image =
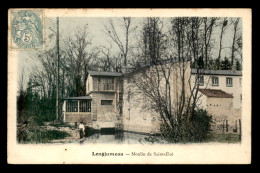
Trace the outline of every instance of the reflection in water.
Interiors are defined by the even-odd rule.
[[[149,136],[150,135],[138,134],[126,132],[117,132],[117,131],[113,133],[93,133],[88,135],[90,136],[85,137],[85,139],[81,142],[84,143],[101,143],[108,144],[106,143],[121,144],[138,144],[142,143],[143,140],[144,142],[144,138]]]

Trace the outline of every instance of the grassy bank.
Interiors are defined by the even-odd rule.
[[[212,142],[227,143],[238,143],[242,141],[239,139],[239,135],[237,134],[212,134],[209,138],[204,141],[207,142]]]
[[[55,130],[29,130],[28,133],[28,135],[25,141],[22,142],[25,143],[50,143],[52,139],[53,140],[58,139],[63,139],[68,136],[70,136],[71,135],[66,132]]]

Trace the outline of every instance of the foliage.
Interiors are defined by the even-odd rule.
[[[29,125],[38,126],[43,126],[44,124],[41,118],[36,116],[32,116],[28,118]]]
[[[211,130],[210,128],[211,122],[211,116],[209,116],[206,110],[199,109],[194,111],[194,115],[190,118],[192,119],[185,118],[188,115],[183,115],[183,118],[180,123],[175,125],[174,128],[169,128],[163,124],[161,125],[161,129],[162,135],[165,139],[171,142],[200,142],[208,138],[210,134]]]
[[[242,70],[242,66],[240,62],[237,60],[236,63],[236,70],[241,71]]]
[[[66,132],[55,130],[49,130],[47,131],[43,131],[42,134],[43,137],[48,139],[49,140],[58,139],[62,139],[70,135]]]
[[[242,141],[239,138],[239,134],[212,134],[211,136],[204,141],[202,142],[213,142],[228,143],[238,143]]]
[[[34,129],[29,129],[27,132],[27,138],[21,141],[19,140],[20,143],[48,143],[52,140],[59,139],[63,139],[68,136],[71,136],[66,132],[56,130],[52,130]]]
[[[155,143],[160,141],[155,137],[153,136],[148,136],[150,137],[144,137],[144,140],[148,142]]]
[[[17,97],[17,121],[18,123],[22,123],[26,121],[27,120],[26,111],[26,91],[20,90]]]
[[[211,60],[209,60],[208,69],[215,70],[232,70],[232,68],[231,61],[226,57],[225,56],[224,60],[215,59]],[[202,68],[203,70],[204,66],[204,62],[200,57],[199,59],[194,61],[191,65],[191,68]],[[239,71],[243,70],[242,69],[242,66],[240,62],[238,61],[240,60],[236,60],[235,69]],[[202,64],[200,65],[197,64]]]

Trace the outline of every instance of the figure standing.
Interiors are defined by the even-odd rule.
[[[80,139],[83,138],[85,129],[83,122],[81,121],[79,125],[79,129]]]

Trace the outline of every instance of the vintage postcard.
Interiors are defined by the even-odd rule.
[[[8,162],[12,164],[251,164],[251,28],[251,9],[43,9],[23,8],[25,9],[9,9],[8,14]]]

